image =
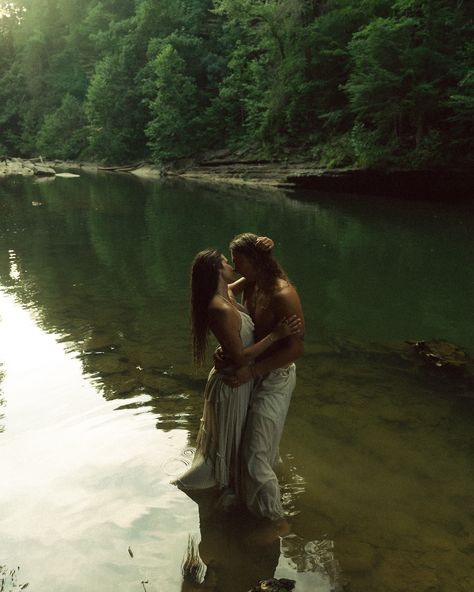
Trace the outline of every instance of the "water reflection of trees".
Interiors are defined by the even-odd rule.
[[[133,179],[99,176],[37,185],[25,180],[14,181],[8,201],[3,200],[0,230],[0,282],[26,305],[35,309],[45,330],[56,332],[81,359],[86,373],[96,380],[106,398],[117,400],[117,407],[153,412],[161,429],[186,428],[193,444],[202,408],[202,390],[206,372],[194,376],[190,370],[186,311],[188,266],[195,252],[210,244],[225,250],[230,236],[245,229],[274,236],[282,262],[301,291],[308,323],[308,354],[298,368],[299,382],[285,431],[301,468],[282,481],[290,511],[302,510],[302,517],[294,516],[295,536],[283,540],[283,552],[301,570],[319,566],[311,553],[321,541],[334,541],[344,569],[360,575],[361,589],[374,582],[373,569],[389,571],[391,548],[398,548],[399,514],[388,505],[399,504],[397,476],[406,477],[403,518],[418,528],[420,511],[428,525],[439,512],[450,525],[457,512],[434,491],[443,469],[450,478],[449,488],[462,500],[456,504],[466,508],[469,477],[458,478],[447,464],[438,464],[449,449],[453,461],[467,459],[471,432],[456,400],[449,411],[441,403],[452,400],[453,382],[416,372],[395,350],[368,351],[367,341],[439,335],[471,346],[473,269],[463,257],[471,251],[470,219],[461,220],[455,210],[431,208],[444,218],[442,224],[423,207],[405,203],[403,209],[386,202],[380,205],[333,198],[310,204],[288,201],[282,194],[206,187],[180,183],[141,183]],[[430,547],[429,535],[448,542],[453,552],[457,543],[437,522],[412,542],[405,537],[397,562]],[[19,279],[11,278],[8,250],[14,251]],[[427,498],[417,510],[416,503],[429,488],[437,506]],[[334,334],[358,336],[359,343],[334,338]],[[32,201],[44,201],[44,207],[30,207]],[[379,527],[370,509],[378,511]],[[426,560],[440,557],[432,550]],[[308,486],[299,480],[298,475],[308,478]],[[431,458],[423,451],[433,449]]]
[[[107,398],[123,399],[122,406],[152,409],[163,428],[193,425],[192,417],[201,413],[199,395],[206,372],[193,376],[189,365],[188,304],[188,269],[194,254],[205,246],[215,246],[225,251],[230,237],[243,230],[269,234],[276,240],[278,256],[299,288],[306,309],[309,351],[315,338],[322,342],[337,334],[374,339],[439,336],[468,343],[470,322],[454,323],[460,309],[471,315],[469,284],[474,281],[472,267],[453,264],[469,239],[468,227],[460,227],[455,212],[444,212],[444,232],[439,233],[439,222],[413,203],[402,208],[386,202],[379,206],[371,202],[321,196],[315,204],[288,200],[283,193],[218,186],[209,187],[177,181],[142,182],[128,176],[98,175],[91,177],[84,175],[78,179],[62,179],[38,184],[26,179],[10,183],[8,200],[2,197],[2,245],[14,251],[19,280],[11,278],[8,257],[0,258],[0,280],[28,306],[36,308],[45,330],[57,332],[82,359],[85,371],[101,385]],[[433,256],[433,235],[439,248]],[[45,204],[32,208],[31,201]],[[457,245],[450,238],[456,231]],[[451,285],[459,286],[454,294]]]

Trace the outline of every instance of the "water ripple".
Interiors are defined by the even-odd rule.
[[[183,473],[186,469],[190,467],[194,454],[195,448],[190,447],[183,450],[180,456],[166,460],[162,465],[162,469],[166,475],[172,477],[176,477]]]

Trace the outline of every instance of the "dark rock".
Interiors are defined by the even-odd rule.
[[[40,176],[55,176],[56,174],[54,169],[48,166],[40,165],[35,164],[33,170],[35,175]]]
[[[250,590],[249,592],[285,592],[293,590],[295,586],[295,581],[283,578],[277,579],[272,578],[267,580],[261,580],[258,585]]]
[[[454,368],[464,367],[468,361],[468,355],[462,349],[457,346],[442,340],[431,340],[429,341],[407,341],[407,343],[413,346],[415,350],[420,356],[431,364],[441,368],[446,366]]]

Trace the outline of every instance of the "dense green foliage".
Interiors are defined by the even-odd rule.
[[[466,0],[153,0],[20,0],[0,3],[0,86],[0,152],[14,155],[96,159],[115,163],[152,158],[159,161],[225,148],[260,156],[302,155],[326,166],[348,165],[421,167],[466,165],[473,156],[474,86],[474,45],[472,9]]]

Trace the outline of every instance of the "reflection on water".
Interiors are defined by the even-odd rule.
[[[7,401],[6,431],[1,437],[0,467],[3,477],[0,489],[0,555],[8,566],[21,565],[23,577],[30,582],[30,590],[73,590],[96,589],[98,580],[102,590],[115,590],[140,583],[144,572],[153,580],[178,590],[179,576],[170,566],[173,557],[179,556],[186,537],[182,527],[193,523],[193,510],[178,499],[159,466],[186,443],[186,434],[181,431],[166,433],[155,429],[152,415],[136,416],[129,412],[116,413],[114,406],[99,395],[91,378],[84,375],[80,360],[64,351],[56,336],[42,332],[29,314],[20,308],[10,296],[0,293],[0,357],[4,364],[4,395]],[[136,551],[133,562],[127,552],[128,545]]]
[[[191,494],[199,509],[199,545],[196,545],[196,538],[190,535],[182,566],[183,582],[183,590],[190,591],[202,589],[213,591],[241,592],[253,589],[261,580],[271,580],[276,576],[290,580],[295,577],[294,568],[306,575],[308,588],[316,592],[336,591],[341,589],[341,578],[339,565],[334,555],[334,543],[328,539],[303,543],[301,538],[294,534],[285,536],[281,547],[278,533],[275,525],[263,520],[259,520],[249,514],[242,508],[232,508],[225,511],[219,510],[219,494],[209,492],[195,492]],[[284,560],[289,557],[297,561],[296,565],[291,568],[289,563]],[[305,576],[299,579],[300,588],[305,584]]]
[[[183,183],[142,182],[127,176],[84,176],[37,185],[27,178],[0,184],[0,432],[0,474],[13,476],[0,486],[0,562],[21,566],[32,590],[94,590],[98,580],[102,590],[135,589],[144,580],[148,590],[182,590],[181,559],[192,536],[209,583],[224,580],[229,589],[246,591],[261,577],[286,577],[297,580],[296,592],[346,589],[352,592],[471,591],[474,581],[468,565],[474,548],[471,492],[474,486],[472,424],[474,390],[471,370],[455,374],[424,366],[403,341],[410,338],[445,338],[474,352],[473,313],[474,280],[471,206],[427,205],[320,196],[315,203],[294,202],[278,192],[209,188]],[[276,239],[278,254],[300,291],[307,317],[308,335],[305,357],[298,363],[298,382],[284,434],[282,493],[293,531],[261,552],[254,549],[256,522],[207,513],[168,483],[187,461],[200,422],[205,371],[194,375],[189,364],[187,272],[194,253],[208,245],[225,249],[230,237],[244,229],[268,234]]]
[[[2,369],[2,365],[0,362],[0,433],[4,431],[4,426],[3,422],[4,418],[4,414],[2,410],[5,404],[5,402],[2,396],[2,383],[1,385],[4,375]]]
[[[219,512],[216,508],[216,496],[211,493],[200,493],[194,498],[199,507],[199,516],[200,542],[197,550],[193,538],[190,539],[183,565],[183,589],[187,591],[198,590],[201,584],[209,591],[228,590],[234,592],[250,589],[262,579],[269,579],[274,576],[280,554],[280,542],[277,534],[242,511]]]

